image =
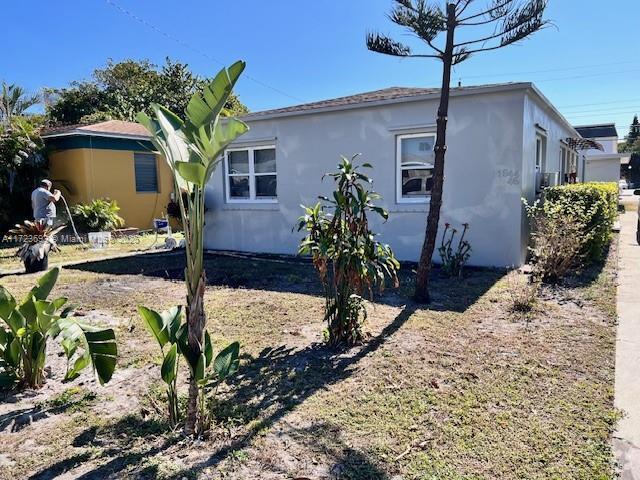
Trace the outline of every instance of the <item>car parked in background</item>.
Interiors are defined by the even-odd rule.
[[[640,245],[640,202],[638,202],[637,219],[636,242]],[[637,190],[634,190],[633,194],[637,196],[640,196],[640,189],[635,189]]]

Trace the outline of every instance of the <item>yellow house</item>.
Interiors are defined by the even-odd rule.
[[[145,128],[137,123],[113,120],[90,125],[62,127],[48,130],[42,136],[47,146],[50,176],[54,186],[62,191],[69,204],[85,203],[98,198],[109,198],[116,201],[121,209],[119,213],[124,219],[126,226],[147,229],[152,228],[152,220],[165,214],[174,189],[171,169],[162,156],[157,153]]]

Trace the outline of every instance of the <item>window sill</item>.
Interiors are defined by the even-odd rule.
[[[222,210],[234,210],[257,211],[278,211],[280,210],[278,202],[238,202],[236,203],[226,203],[222,206]]]
[[[415,202],[397,203],[392,207],[389,210],[390,213],[399,213],[404,212],[409,213],[414,212],[419,213],[423,213],[428,212],[429,208],[429,202],[428,200],[425,202]]]

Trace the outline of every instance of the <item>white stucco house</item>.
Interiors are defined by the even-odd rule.
[[[630,154],[618,153],[618,149],[619,137],[616,129],[615,124],[598,124],[596,125],[590,125],[576,126],[575,128],[582,137],[596,141],[603,147],[603,151],[595,149],[589,149],[584,151],[584,172],[583,181],[587,182],[591,181],[618,182],[620,178],[621,164],[629,164]]]
[[[385,224],[376,220],[373,227],[383,241],[390,244],[400,260],[417,261],[423,243],[430,192],[439,90],[422,88],[390,88],[382,90],[301,105],[249,114],[243,118],[251,129],[227,150],[222,167],[217,169],[208,187],[205,246],[209,249],[295,255],[302,233],[292,230],[302,212],[301,204],[314,205],[318,196],[332,192],[333,184],[329,179],[321,180],[323,174],[335,170],[340,155],[362,154],[361,159],[372,164],[373,188],[384,197],[379,203],[390,212],[389,220]],[[579,156],[575,141],[581,136],[531,82],[452,88],[448,121],[444,195],[441,220],[457,226],[468,221],[470,225],[468,236],[473,249],[470,264],[480,266],[519,266],[525,261],[528,238],[528,223],[521,201],[522,196],[533,201],[541,184],[561,182],[579,177]]]

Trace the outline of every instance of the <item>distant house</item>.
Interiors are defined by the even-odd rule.
[[[423,241],[431,189],[439,89],[389,88],[382,90],[290,107],[248,114],[242,119],[250,125],[250,131],[232,144],[226,153],[223,164],[212,177],[208,188],[205,244],[206,248],[289,254],[295,253],[302,234],[291,230],[302,211],[299,204],[315,205],[318,195],[330,193],[334,185],[327,179],[321,181],[323,174],[335,170],[340,155],[362,154],[362,160],[372,164],[373,187],[384,197],[380,203],[390,211],[389,221],[383,224],[375,220],[374,230],[381,233],[381,240],[391,244],[399,259],[417,261]],[[521,198],[533,201],[544,186],[579,179],[583,138],[531,82],[452,88],[448,128],[445,189],[441,220],[459,226],[467,221],[470,225],[469,238],[473,248],[470,263],[483,266],[520,266],[526,259],[529,230]]]
[[[593,181],[618,182],[620,178],[621,164],[629,164],[630,155],[618,153],[618,143],[619,139],[615,124],[599,124],[594,125],[575,126],[575,128],[582,137],[596,141],[603,147],[603,151],[595,149],[590,149],[583,152],[585,157],[584,172],[583,181]]]
[[[47,147],[50,173],[55,188],[60,188],[70,204],[85,202],[98,198],[107,197],[116,201],[121,208],[120,215],[124,218],[126,226],[147,229],[152,228],[152,220],[165,212],[173,190],[173,180],[171,170],[163,158],[158,155],[145,128],[136,123],[113,120],[90,125],[60,127],[45,131],[42,136]]]

